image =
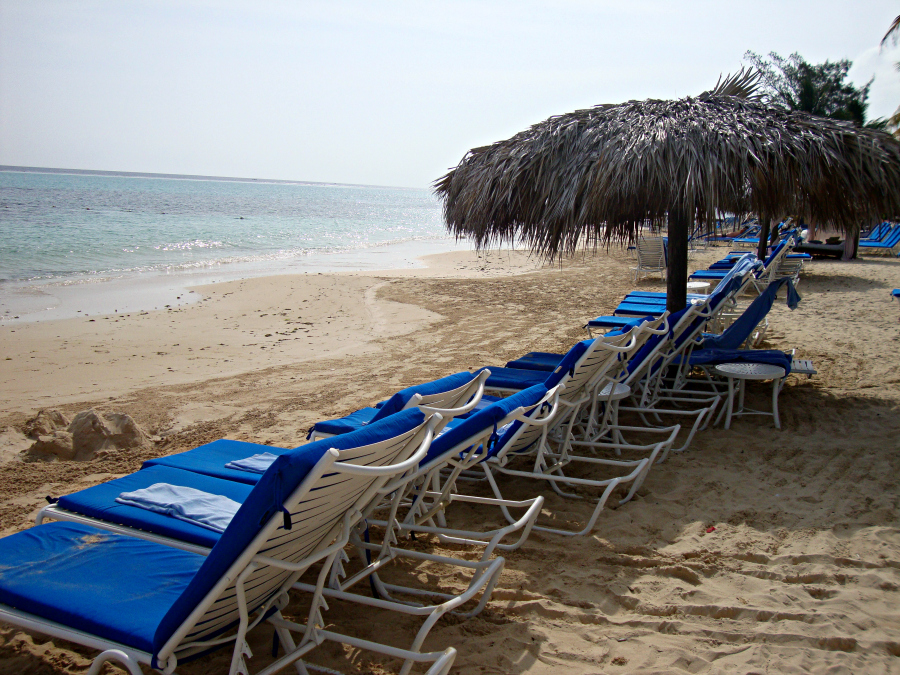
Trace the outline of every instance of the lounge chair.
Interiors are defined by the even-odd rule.
[[[541,431],[556,413],[557,392],[538,385],[491,404],[466,419],[454,420],[433,443],[428,455],[414,472],[411,481],[385,485],[384,492],[394,491],[394,499],[364,514],[366,524],[382,530],[381,543],[374,541],[368,529],[355,532],[350,541],[357,548],[360,569],[348,572],[343,566],[337,569],[324,593],[326,597],[349,601],[426,618],[411,648],[418,649],[434,622],[447,611],[466,618],[479,613],[487,603],[502,568],[502,559],[489,560],[494,550],[515,550],[526,540],[541,509],[543,497],[514,501],[501,498],[476,497],[460,493],[455,486],[460,474],[508,449],[528,447],[540,438]],[[389,562],[398,558],[469,568],[475,574],[464,593],[451,594],[389,583],[380,576]],[[461,502],[479,506],[499,507],[510,524],[487,531],[451,529],[447,523],[447,511],[453,504]],[[464,561],[435,554],[418,546],[412,550],[399,544],[407,536],[433,534],[446,544],[459,544],[483,547],[480,560]],[[464,612],[457,611],[483,588],[481,598],[474,608]],[[372,589],[372,596],[358,594],[352,589],[367,579]],[[525,511],[521,516],[511,515],[510,509]],[[436,599],[436,603],[419,604],[425,599]],[[502,541],[509,535],[516,535],[513,541]]]
[[[691,393],[683,395],[666,392],[661,379],[672,363],[689,348],[707,325],[716,307],[710,308],[708,302],[690,305],[685,309],[663,317],[665,324],[663,330],[653,330],[652,326],[644,329],[649,337],[624,365],[625,371],[618,385],[610,384],[596,390],[596,398],[591,407],[591,422],[587,428],[597,428],[597,408],[599,402],[616,398],[618,409],[639,414],[646,428],[658,428],[663,430],[672,428],[662,423],[661,416],[667,415],[692,417],[693,421],[683,444],[671,451],[681,452],[687,449],[698,431],[707,427],[721,399],[716,393],[697,395]],[[542,354],[536,356],[543,369],[552,365],[554,355]],[[532,354],[512,363],[518,367],[535,367],[523,365],[536,360]],[[587,433],[582,440],[593,441],[597,438]],[[728,288],[719,289],[726,297]],[[650,416],[661,424],[650,423]],[[740,283],[733,278],[728,284]],[[724,302],[720,296],[716,303]],[[664,454],[659,461],[666,459]]]
[[[575,530],[537,525],[533,529],[566,535],[582,535],[591,531],[611,494],[620,486],[631,486],[620,503],[629,501],[643,482],[652,465],[670,449],[679,429],[677,425],[664,430],[617,426],[605,416],[601,425],[591,429],[589,412],[596,390],[616,382],[627,359],[642,345],[639,336],[648,334],[640,326],[626,334],[610,335],[589,342],[590,352],[584,351],[579,359],[573,359],[572,354],[585,344],[581,343],[568,352],[550,372],[523,368],[496,368],[491,371],[506,384],[530,371],[532,378],[549,382],[559,380],[566,386],[559,398],[561,412],[543,432],[541,441],[525,448],[508,448],[481,465],[489,478],[497,498],[501,497],[500,489],[491,472],[545,481],[558,494],[565,497],[575,497],[561,488],[566,487],[592,488],[601,491],[585,527]],[[569,476],[565,472],[566,467],[574,463],[607,467],[624,473],[602,480]],[[602,438],[614,427],[617,432],[649,432],[660,437],[648,443],[626,443],[620,437]],[[600,452],[619,454],[624,451],[637,456],[636,460],[614,459],[596,456]],[[576,440],[594,452],[593,456],[575,455],[573,449]],[[592,361],[590,372],[579,365]],[[583,438],[588,434],[593,435],[590,440]]]
[[[788,375],[791,371],[793,356],[777,350],[760,350],[746,349],[748,342],[758,340],[757,328],[764,323],[782,285],[786,288],[787,304],[791,310],[796,308],[801,299],[794,289],[791,279],[784,277],[773,283],[751,303],[721,335],[705,334],[697,336],[697,342],[688,344],[679,356],[671,360],[672,372],[665,373],[668,390],[681,390],[688,381],[691,369],[696,366],[706,368],[720,363],[735,362],[767,363],[784,367]]]
[[[634,274],[634,281],[638,282],[642,277],[652,274],[659,274],[664,281],[666,275],[667,265],[665,244],[662,237],[640,237],[636,243],[637,266],[633,268]]]
[[[733,239],[732,243],[739,246],[751,246],[755,247],[759,245],[759,240],[760,228],[756,228],[755,231]],[[786,238],[788,230],[795,229],[792,225],[792,219],[788,218],[777,225],[775,229],[782,238]]]
[[[781,241],[766,258],[761,269],[755,270],[755,280],[754,285],[760,290],[776,279],[785,276],[790,276],[796,285],[798,281],[800,266],[799,261],[786,262],[785,259],[792,249],[794,241],[793,237],[789,236]],[[688,277],[692,280],[710,280],[724,277],[728,273],[728,269],[725,265],[711,269],[696,271]]]
[[[466,370],[458,373],[426,383],[415,385],[401,390],[388,399],[372,407],[360,409],[342,418],[318,422],[310,430],[307,437],[310,441],[349,432],[408,408],[417,407],[427,412],[440,413],[445,423],[454,417],[468,412],[477,405],[483,393],[483,387],[487,374],[474,375]]]
[[[867,241],[876,242],[881,241],[892,228],[892,224],[886,221],[877,225],[867,232],[868,233],[861,234],[860,241]]]
[[[500,453],[524,451],[539,439],[544,428],[555,419],[559,405],[559,395],[565,385],[559,385],[549,390],[544,385],[535,385],[515,394],[492,402],[466,418],[455,418],[437,437],[408,485],[407,494],[400,497],[407,515],[396,520],[398,531],[404,533],[433,533],[444,543],[465,544],[484,546],[486,555],[496,548],[506,551],[517,549],[525,541],[543,502],[543,497],[513,502],[465,495],[458,491],[457,478]],[[513,525],[499,530],[475,531],[449,530],[446,521],[446,510],[454,502],[465,502],[500,507]],[[509,508],[528,509],[524,517],[514,518],[509,517]],[[517,541],[502,544],[504,536],[519,531]]]
[[[754,255],[749,254],[724,274],[710,295],[688,295],[688,302],[692,305],[698,305],[707,320],[718,321],[723,312],[735,305],[735,299],[753,279],[752,274],[758,265]],[[585,327],[592,336],[594,330],[603,330],[620,329],[635,322],[635,317],[652,316],[661,316],[666,310],[666,295],[662,293],[644,292],[636,291],[626,297],[614,311],[613,316],[600,316],[588,322]]]
[[[418,527],[414,519],[399,523],[396,511],[424,474],[436,471],[448,464],[453,445],[446,445],[456,439],[472,437],[470,443],[480,442],[478,434],[491,433],[495,426],[491,407],[467,420],[458,420],[455,428],[448,428],[418,464],[378,489],[376,497],[361,514],[366,526],[380,524],[372,515],[378,510],[389,510],[384,550],[376,545],[377,555],[347,580],[343,580],[345,555],[342,551],[335,560],[324,593],[326,597],[339,597],[361,580],[368,579],[376,593],[376,606],[423,617],[425,621],[408,651],[417,652],[434,623],[443,615],[480,596],[476,606],[461,616],[471,616],[481,611],[486,604],[504,566],[503,557],[492,558],[495,549],[512,550],[525,540],[540,509],[543,498],[494,504],[501,507],[522,509],[526,512],[509,526],[488,532],[470,533],[466,543],[478,543],[485,548],[480,560],[473,561],[406,549],[396,544],[399,537],[410,532],[429,531],[428,527]],[[120,492],[131,492],[161,482],[189,485],[210,493],[224,495],[240,504],[252,488],[247,483],[259,479],[259,474],[224,467],[240,459],[264,453],[274,455],[303,453],[319,447],[353,448],[360,443],[380,436],[410,417],[421,418],[422,411],[407,409],[355,431],[313,442],[292,450],[232,441],[217,441],[171,457],[149,462],[137,473],[60,498],[56,505],[45,507],[38,518],[56,518],[95,522],[100,520],[174,539],[171,545],[183,546],[182,542],[208,547],[216,543],[217,533],[115,501]],[[426,594],[440,598],[439,602],[412,608],[392,598],[387,589],[397,592],[401,587],[384,585],[377,574],[385,564],[397,558],[431,561],[454,566],[472,575],[463,593],[447,594],[431,590]],[[370,545],[354,530],[349,540],[360,550],[370,550]],[[541,403],[541,392],[523,392],[513,403],[528,402],[528,396],[536,397],[534,403]],[[295,587],[305,592],[314,592],[314,587],[298,581]],[[520,532],[518,542],[503,543],[505,537]],[[441,428],[439,417],[434,415],[433,429]],[[400,673],[406,673],[413,662],[407,661]],[[235,474],[245,474],[240,481],[233,480]],[[456,496],[454,501],[468,501],[466,497]]]
[[[867,251],[888,252],[900,256],[900,224],[896,224],[884,237],[881,241],[874,242],[868,241],[859,241],[859,253]]]
[[[627,395],[619,402],[619,410],[638,414],[646,428],[658,428],[663,430],[672,428],[661,420],[663,416],[687,417],[693,421],[681,446],[670,448],[674,452],[683,452],[689,447],[696,433],[708,425],[721,399],[717,394],[675,394],[664,391],[662,377],[673,361],[689,347],[707,324],[711,316],[708,307],[698,304],[668,315],[664,330],[650,336],[647,340],[625,365],[625,374],[619,384],[626,388]],[[610,392],[600,390],[599,397],[609,396]],[[663,461],[667,455],[663,454],[657,461]]]
[[[306,451],[281,454],[259,478],[210,550],[193,544],[176,547],[168,537],[117,526],[99,527],[97,522],[51,522],[0,540],[0,621],[102,650],[89,672],[97,674],[103,661],[119,662],[133,675],[141,674],[139,662],[171,674],[179,661],[225,644],[234,643],[230,674],[247,673],[245,634],[265,619],[272,623],[286,654],[262,672],[271,673],[299,660],[324,640],[334,640],[411,660],[433,663],[432,672],[446,673],[453,659],[453,650],[423,654],[388,648],[322,629],[321,613],[325,606],[321,591],[333,561],[348,541],[350,532],[382,484],[414,467],[427,452],[437,419],[426,422],[421,411],[410,411],[391,420],[392,436],[355,450],[337,451],[323,443],[306,446]],[[290,589],[302,573],[323,560],[306,625],[285,621],[280,614]],[[380,430],[366,429],[360,436],[369,438]],[[290,634],[301,632],[298,644]]]

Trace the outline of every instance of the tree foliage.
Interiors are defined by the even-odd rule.
[[[893,21],[881,41],[882,48],[887,40],[891,39],[896,46],[900,30],[900,16],[897,16]],[[900,138],[900,107],[898,107],[891,117],[888,118],[886,126],[891,129],[896,137]],[[900,70],[900,62],[894,65]]]
[[[765,100],[771,104],[778,105],[792,111],[801,111],[829,118],[854,121],[861,125],[865,125],[871,79],[862,88],[845,81],[852,62],[846,59],[818,64],[810,64],[796,52],[785,58],[772,51],[767,58],[748,50],[744,57],[762,74],[762,86]]]

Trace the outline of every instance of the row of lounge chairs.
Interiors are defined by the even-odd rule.
[[[900,223],[895,224],[883,223],[880,228],[875,230],[866,238],[860,238],[859,247],[860,253],[865,251],[885,253],[886,252],[900,256]]]
[[[722,358],[780,358],[794,364],[789,355],[741,349],[785,285],[790,305],[798,301],[790,277],[773,282],[724,333],[708,334],[755,276],[760,262],[740,257],[708,296],[694,296],[684,310],[666,313],[664,294],[629,294],[624,305],[641,307],[636,316],[619,313],[590,322],[587,329],[609,331],[576,344],[566,354],[530,353],[501,366],[460,373],[401,391],[382,403],[313,426],[310,442],[292,449],[222,439],[182,453],[148,461],[137,473],[63,497],[40,512],[37,526],[0,541],[0,621],[76,642],[101,651],[88,672],[97,674],[105,661],[115,661],[137,675],[141,663],[170,674],[180,663],[223,645],[232,647],[230,674],[249,673],[247,634],[264,622],[272,626],[282,656],[258,672],[271,674],[293,663],[302,674],[307,653],[329,640],[402,660],[401,674],[420,664],[432,675],[449,672],[456,650],[422,651],[425,638],[440,617],[449,612],[470,616],[484,609],[506,563],[500,553],[520,547],[533,529],[568,537],[591,532],[610,498],[623,505],[632,499],[652,469],[672,452],[682,452],[712,420],[721,400],[721,387],[710,377],[697,382],[690,370]],[[329,599],[423,618],[408,646],[387,645],[325,628]],[[534,480],[562,497],[592,500],[586,522],[567,528],[544,511],[542,489],[528,499],[512,500],[502,494],[505,477]],[[461,592],[393,584],[383,577],[396,559],[452,565],[469,579]],[[474,530],[451,526],[454,503],[499,510],[499,526]],[[445,544],[478,548],[481,555],[457,557],[403,544],[426,534]],[[303,621],[283,615],[291,598],[301,596],[309,606]],[[493,495],[466,494],[475,480]],[[634,424],[620,424],[620,412],[630,415]]]

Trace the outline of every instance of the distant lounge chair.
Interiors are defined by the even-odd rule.
[[[760,291],[777,278],[789,276],[796,285],[799,281],[799,277],[802,261],[796,260],[788,262],[785,257],[792,251],[794,241],[793,236],[788,236],[777,245],[766,258],[761,268],[756,270],[754,284]],[[729,269],[726,263],[712,265],[710,269],[697,271],[688,276],[690,280],[709,280],[723,277]]]
[[[664,281],[666,277],[667,264],[665,242],[662,237],[640,237],[636,243],[637,266],[633,268],[634,274],[634,281],[638,282],[642,277],[652,274],[659,274]]]
[[[868,241],[859,241],[859,252],[870,251],[888,252],[900,256],[900,224],[896,224],[883,238],[881,241],[874,242]]]
[[[883,222],[871,229],[867,234],[861,235],[860,242],[866,241],[867,242],[879,242],[883,240],[892,229],[892,224],[888,222]]]
[[[717,321],[720,314],[735,304],[735,299],[753,279],[752,273],[760,262],[751,254],[747,254],[731,268],[724,271],[713,291],[708,295],[689,294],[687,298],[690,305],[701,305],[706,319]],[[584,326],[592,336],[594,330],[619,330],[629,325],[640,323],[642,316],[659,317],[666,311],[667,295],[662,293],[636,291],[629,294],[616,308],[612,316],[601,316],[591,320]]]

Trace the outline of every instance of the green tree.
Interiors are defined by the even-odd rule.
[[[881,41],[882,49],[887,39],[892,39],[893,43],[897,44],[898,31],[900,31],[900,16],[896,16],[891,25]],[[891,128],[895,137],[900,138],[900,106],[887,121],[887,127]],[[900,62],[894,65],[900,70]]]
[[[833,62],[827,61],[821,64],[810,64],[796,53],[783,57],[772,51],[767,58],[748,50],[744,57],[761,73],[764,98],[771,103],[782,106],[792,111],[802,111],[821,116],[850,121],[865,125],[869,91],[873,78],[861,88],[845,81],[852,62],[845,59]],[[869,126],[883,126],[884,122],[876,121]]]

